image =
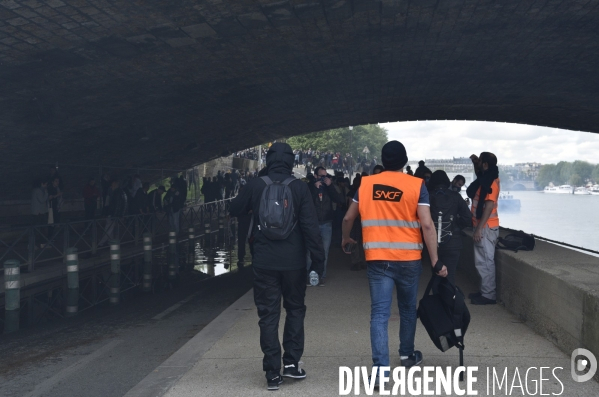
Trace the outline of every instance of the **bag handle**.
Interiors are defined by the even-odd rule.
[[[428,294],[437,287],[441,281],[441,277],[433,273],[433,274],[429,282],[425,291],[424,296],[430,295]]]

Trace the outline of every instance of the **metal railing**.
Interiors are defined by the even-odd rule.
[[[0,263],[10,259],[17,259],[22,265],[27,267],[27,272],[33,272],[38,268],[60,263],[66,263],[66,253],[68,248],[77,248],[80,255],[94,257],[102,251],[109,251],[108,242],[113,239],[119,240],[122,246],[132,251],[141,251],[143,233],[150,232],[155,242],[161,237],[167,238],[171,228],[168,215],[164,213],[155,213],[145,215],[139,214],[126,216],[119,218],[103,218],[90,220],[72,221],[48,225],[47,224],[13,228],[0,232]],[[179,229],[180,241],[186,241],[186,228],[199,226],[202,231],[206,223],[223,217],[227,214],[231,198],[207,203],[197,204],[183,208],[179,213]]]

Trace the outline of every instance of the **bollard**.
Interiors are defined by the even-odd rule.
[[[5,315],[4,332],[5,334],[17,331],[19,330],[20,304],[20,264],[18,260],[7,260],[4,264],[5,296]]]
[[[169,256],[169,267],[168,278],[172,280],[176,278],[177,268],[178,268],[177,264],[176,251],[177,247],[176,245],[177,241],[176,232],[169,232],[169,246],[170,250],[169,251],[170,255]]]
[[[189,254],[188,261],[188,265],[189,263],[193,269],[193,262],[195,251],[195,231],[194,227],[190,227],[188,230],[188,256]]]
[[[210,218],[209,218],[205,220],[204,225],[205,229],[205,233],[206,235],[210,234],[211,230],[211,225]]]
[[[115,305],[119,304],[120,296],[120,260],[121,256],[120,251],[120,240],[112,240],[110,243],[111,271],[110,284],[109,283],[110,290],[109,297],[109,301],[111,305]]]
[[[143,280],[143,292],[150,292],[152,285],[152,239],[150,233],[144,233],[143,237],[144,249],[144,257]]]
[[[67,249],[67,293],[66,312],[66,316],[73,316],[77,314],[78,310],[79,291],[78,256],[78,251],[75,247]]]

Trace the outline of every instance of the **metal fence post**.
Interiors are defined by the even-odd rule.
[[[112,240],[110,243],[111,265],[110,290],[109,297],[109,301],[111,305],[115,305],[119,304],[120,296],[120,260],[121,256],[120,249],[120,240]]]
[[[210,234],[211,222],[211,217],[209,213],[207,214],[206,208],[203,212],[204,213],[203,218],[204,221],[205,235],[209,235]]]
[[[35,251],[35,228],[30,226],[29,230],[29,234],[28,255],[28,272],[31,272],[30,273],[34,271]]]
[[[67,262],[67,253],[66,253],[69,247],[70,243],[69,244],[70,230],[70,223],[64,223],[59,225],[59,227],[62,227],[63,231],[63,263],[66,264]],[[58,235],[59,231],[58,233],[55,233]]]
[[[136,215],[134,219],[134,229],[135,227],[134,238],[135,244],[133,245],[138,246],[141,232],[140,234],[140,228],[144,221],[140,219],[140,215]]]
[[[189,255],[188,264],[193,268],[194,255],[195,251],[195,231],[194,227],[190,227],[188,231],[189,232],[188,239],[188,251]]]
[[[67,249],[67,289],[67,295],[66,316],[72,316],[76,315],[78,311],[79,289],[79,269],[78,252],[77,248],[72,247],[72,248]]]
[[[177,239],[176,232],[172,231],[169,234],[169,268],[168,277],[170,280],[176,279],[177,267],[178,269],[176,256],[177,246],[176,248]]]
[[[98,242],[98,235],[97,231],[98,223],[95,219],[90,222],[92,222],[91,229],[91,245],[92,255],[96,255],[97,254]]]
[[[5,313],[4,334],[19,331],[20,303],[20,262],[17,260],[7,260],[4,264],[5,296]]]
[[[152,237],[150,233],[144,233],[143,237],[144,249],[144,256],[143,279],[143,292],[150,292],[152,288]]]

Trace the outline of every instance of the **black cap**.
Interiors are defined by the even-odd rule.
[[[397,141],[389,141],[383,146],[382,151],[382,156],[381,156],[383,165],[386,170],[391,170],[395,171],[400,169],[404,167],[408,160],[407,154],[404,146],[401,142]]]

